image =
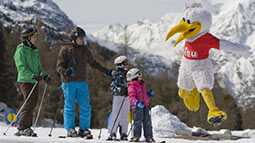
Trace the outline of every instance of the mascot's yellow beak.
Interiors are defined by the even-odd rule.
[[[200,31],[202,26],[201,23],[202,22],[196,21],[192,23],[190,23],[190,20],[185,21],[185,19],[183,18],[178,25],[177,25],[170,30],[167,35],[166,40],[166,41],[170,38],[177,33],[181,33],[181,34],[177,40],[174,45],[174,47],[180,42],[184,39],[190,38],[196,35]]]

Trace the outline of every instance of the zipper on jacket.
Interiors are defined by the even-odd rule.
[[[142,86],[141,90],[142,88],[142,103],[143,105],[145,101],[143,100],[145,99],[143,91],[144,88]]]
[[[72,60],[75,66],[76,63],[74,57],[75,56],[72,56]]]

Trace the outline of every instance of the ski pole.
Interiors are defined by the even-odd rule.
[[[33,92],[38,83],[37,80],[36,82],[32,88],[27,98],[19,110],[15,117],[12,121],[8,126],[6,130],[3,134],[3,135],[7,135],[6,134],[8,131],[10,127],[17,118],[21,111],[22,110],[29,99]]]
[[[111,95],[107,95],[106,102],[106,107],[107,107],[109,100],[109,96]],[[101,129],[100,127],[100,129],[98,137],[99,141],[101,137],[101,135],[102,127]]]
[[[60,108],[59,107],[58,108],[56,112],[54,116],[53,123],[51,127],[50,133],[48,135],[50,138],[52,135],[53,127],[54,127],[56,120],[56,118]],[[59,103],[58,105],[59,106],[61,102],[64,95],[63,96],[63,92],[60,96]],[[62,90],[61,89],[61,91],[62,91]]]
[[[114,128],[118,118],[121,110],[126,97],[124,97],[122,101],[122,103],[120,107],[117,115],[115,121],[114,119],[114,123],[111,130],[110,134],[112,134],[113,128]]]
[[[101,136],[101,134],[102,128],[100,128],[98,139],[100,140]]]
[[[129,131],[127,136],[129,136],[130,132],[131,132],[134,125],[134,121],[131,125],[131,127]]]
[[[34,130],[33,128],[34,132],[38,121],[38,120],[40,113],[41,109],[44,99],[47,87],[48,83],[46,82],[44,89],[42,98],[40,104],[37,115],[36,119],[34,123]],[[49,79],[50,75],[50,73],[47,78],[47,81]]]

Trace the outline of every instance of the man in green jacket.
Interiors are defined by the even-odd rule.
[[[48,77],[42,69],[38,52],[38,50],[34,45],[37,40],[37,35],[38,33],[36,28],[26,28],[21,32],[21,36],[22,42],[21,44],[17,46],[16,51],[14,56],[14,60],[17,68],[18,74],[18,78],[17,80],[21,91],[24,98],[24,102],[26,100],[30,92],[35,84],[36,83],[43,79],[47,82],[50,81]],[[38,84],[36,84],[36,86],[27,102],[24,106],[20,113],[20,118],[18,126],[18,132],[15,133],[16,136],[22,136],[20,135],[29,136],[36,135],[31,128],[32,124],[33,115],[33,111],[35,108],[37,103],[38,97],[38,88],[39,90]]]

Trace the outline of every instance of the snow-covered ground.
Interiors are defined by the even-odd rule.
[[[37,134],[38,132],[38,137],[16,137],[12,135],[16,132],[16,128],[11,128],[6,136],[0,135],[0,142],[3,143],[85,143],[83,142],[92,143],[102,143],[107,142],[106,140],[108,136],[107,130],[102,128],[102,132],[100,140],[98,138],[99,133],[100,129],[92,129],[92,134],[94,135],[94,139],[92,140],[86,140],[82,138],[68,138],[62,139],[64,138],[58,138],[59,135],[66,135],[66,131],[62,128],[54,128],[52,135],[52,137],[48,136],[50,129],[51,128],[42,128],[40,127],[36,129]],[[248,139],[232,140],[213,141],[209,141],[195,140],[195,141],[183,139],[166,138],[162,138],[158,136],[155,136],[155,139],[157,142],[166,141],[166,143],[204,143],[208,142],[213,143],[254,143],[255,141],[255,131],[253,130],[246,130],[244,131],[233,131],[231,132],[235,135],[248,135],[252,137],[253,138]],[[0,124],[1,130],[5,129],[6,127]],[[116,141],[110,141],[113,142],[118,142]]]
[[[0,121],[0,143],[46,143],[50,142],[51,143],[70,143],[74,142],[81,143],[79,142],[100,143],[107,142],[106,140],[108,136],[107,129],[102,129],[101,136],[98,140],[100,129],[91,129],[94,139],[92,140],[86,140],[82,138],[57,138],[60,136],[65,136],[67,131],[63,128],[54,128],[51,137],[48,136],[50,132],[50,127],[39,127],[35,128],[35,132],[37,133],[38,137],[17,137],[13,134],[18,130],[14,127],[11,127],[7,132],[6,136],[3,135],[6,131],[8,127],[3,121]],[[193,130],[193,131],[197,129],[197,127],[190,128],[185,124],[181,122],[178,118],[170,113],[167,109],[160,105],[157,105],[151,109],[151,116],[152,120],[153,130],[154,137],[157,142],[165,141],[171,143],[171,142],[178,143],[203,143],[208,141],[194,141],[182,139],[166,138],[161,138],[164,136],[176,136],[175,132],[178,130],[186,131],[189,130]],[[220,143],[218,142],[233,143],[255,143],[255,130],[246,130],[242,131],[232,131],[232,135],[252,137],[248,139],[242,139],[234,141],[227,140],[217,141],[210,141],[211,142]],[[1,109],[0,115],[4,115],[5,111],[10,109],[1,102],[0,106],[2,110]],[[219,131],[209,131],[209,133],[224,133],[225,130],[221,130]],[[128,137],[131,138],[131,135]]]

